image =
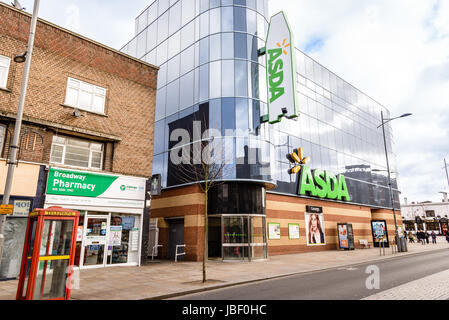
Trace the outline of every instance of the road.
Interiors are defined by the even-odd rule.
[[[251,284],[242,285],[174,298],[180,300],[359,300],[387,290],[449,269],[449,250],[442,250],[372,262],[349,267],[337,268],[330,270],[310,273],[263,281]],[[366,281],[370,275],[366,273],[367,267],[374,265],[380,269],[380,289],[367,290]]]

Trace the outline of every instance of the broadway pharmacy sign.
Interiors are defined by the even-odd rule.
[[[100,174],[89,172],[74,171],[70,170],[54,168],[50,168],[49,173],[46,192],[48,196],[64,196],[71,203],[76,201],[80,197],[87,198],[124,200],[145,201],[145,178],[140,178]]]

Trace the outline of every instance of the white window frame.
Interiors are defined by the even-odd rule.
[[[68,77],[67,81],[66,90],[65,100],[64,104],[68,106],[76,108],[82,110],[94,113],[105,115],[106,104],[107,90],[106,88],[95,85],[72,77]],[[80,98],[81,85],[89,86],[92,87],[91,94],[91,104],[89,108],[84,106],[80,106],[79,102]],[[93,110],[93,99],[95,96],[102,97],[104,102],[102,107],[102,111],[97,111]],[[68,97],[69,89],[77,90],[76,104],[68,103]],[[79,86],[80,87],[76,88],[70,85],[71,81],[79,82]],[[100,90],[104,91],[104,95],[101,95],[95,92],[95,90]]]
[[[0,132],[0,158],[3,153],[3,150],[5,145],[5,141],[7,133],[7,126],[5,125],[0,125],[1,128],[3,128],[3,136]]]
[[[65,136],[61,136],[53,135],[50,156],[50,163],[54,164],[63,165],[68,167],[77,168],[89,169],[94,170],[101,171],[103,170],[103,166],[105,147],[104,143],[99,142],[95,142],[83,139],[79,139]],[[89,142],[89,154],[88,167],[68,165],[65,162],[66,151],[68,140],[76,140],[85,142]],[[92,167],[92,152],[99,152],[92,149],[92,144],[102,144],[101,158],[100,163],[101,164],[100,168]],[[52,161],[52,155],[54,150],[54,146],[59,146],[63,147],[63,150],[61,162]],[[55,137],[66,139],[64,144],[53,141]]]
[[[6,59],[7,62],[6,65],[0,62],[0,66],[2,67],[6,67],[6,72],[5,76],[7,76],[3,79],[0,79],[0,88],[7,89],[8,80],[10,67],[11,63],[11,59],[10,58],[6,56],[0,55],[0,57]]]

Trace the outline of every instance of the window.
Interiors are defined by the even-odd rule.
[[[433,210],[426,210],[425,213],[426,213],[426,217],[430,218],[434,218],[435,216],[435,211]]]
[[[105,108],[106,92],[105,88],[100,87],[78,80],[69,77],[68,80],[66,96],[65,104],[74,107],[88,111],[93,112],[100,113],[104,114]]]
[[[58,136],[54,136],[53,138],[50,162],[60,164],[78,167],[98,169],[102,169],[103,155],[103,144],[101,143],[89,142],[91,141]]]
[[[0,55],[0,88],[6,88],[7,84],[9,69],[10,64],[11,60],[10,58],[3,56]]]
[[[5,140],[6,132],[6,126],[0,125],[0,157],[2,154]]]

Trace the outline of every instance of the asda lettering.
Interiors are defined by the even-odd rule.
[[[278,99],[285,93],[285,89],[282,85],[284,81],[284,74],[283,70],[284,66],[284,63],[282,59],[283,49],[279,48],[280,49],[272,49],[267,51],[268,57],[268,72],[269,76],[268,79],[269,83],[270,103],[274,102]]]
[[[77,182],[69,182],[57,179],[54,179],[53,182],[53,187],[65,188],[70,189],[85,190],[94,192],[96,185],[92,184],[81,183]]]
[[[350,198],[346,182],[344,175],[339,175],[337,176],[328,171],[325,171],[320,169],[312,170],[308,166],[304,166],[301,171],[300,177],[298,195],[306,195],[333,200],[350,201]]]

